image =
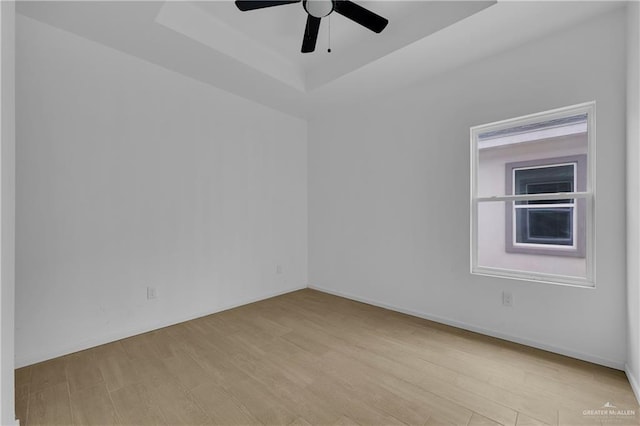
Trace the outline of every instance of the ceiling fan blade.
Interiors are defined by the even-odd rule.
[[[305,29],[301,51],[303,53],[309,53],[314,51],[319,31],[321,19],[313,16],[312,15],[308,15]]]
[[[369,29],[370,30],[379,33],[387,26],[388,20],[361,6],[349,0],[335,0],[334,6],[334,10],[338,13]]]
[[[236,0],[235,3],[238,8],[242,11],[247,11],[271,7],[278,6],[300,2],[302,0]]]

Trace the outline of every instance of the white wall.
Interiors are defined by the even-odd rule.
[[[627,325],[628,329],[627,348],[627,374],[638,400],[640,400],[640,253],[640,80],[640,2],[629,2],[627,14],[627,159],[627,293]]]
[[[17,22],[17,166],[16,364],[20,366],[305,286],[307,282],[307,216],[306,123],[175,73],[20,15]],[[157,287],[158,300],[146,301],[146,286]],[[282,265],[282,274],[276,274],[276,265]]]
[[[14,245],[15,227],[15,95],[14,89],[15,77],[14,61],[15,49],[15,3],[11,1],[1,1],[0,7],[1,50],[0,73],[1,78],[0,97],[2,101],[0,108],[1,116],[0,121],[1,137],[0,154],[1,186],[0,265],[0,424],[5,425],[15,424],[14,395],[14,305],[15,295],[14,269],[15,249]]]
[[[341,108],[309,121],[309,275],[311,286],[367,301],[620,368],[626,360],[625,281],[625,167],[625,94],[624,9],[619,10],[553,35],[453,71],[398,92]],[[596,290],[470,275],[469,267],[469,127],[477,125],[593,100],[597,101],[597,251]],[[501,291],[511,291],[515,300],[512,308],[501,307]]]

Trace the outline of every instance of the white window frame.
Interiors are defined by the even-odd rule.
[[[557,284],[589,288],[595,288],[595,169],[595,137],[596,133],[595,124],[595,101],[580,104],[487,124],[471,127],[470,132],[471,165],[470,182],[470,262],[472,274],[552,284]],[[586,227],[585,231],[586,245],[585,255],[586,267],[586,277],[579,277],[508,269],[478,265],[478,207],[481,203],[517,201],[548,200],[555,199],[574,199],[574,204],[580,199],[584,199],[586,206]],[[479,135],[489,132],[574,116],[582,114],[587,114],[587,155],[586,190],[581,192],[509,195],[497,195],[485,197],[478,197],[478,174],[479,158],[478,141]]]

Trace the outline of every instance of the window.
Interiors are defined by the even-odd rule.
[[[506,202],[505,251],[509,253],[521,253],[562,256],[584,257],[586,248],[584,233],[586,224],[585,208],[583,200],[568,199]],[[506,163],[505,178],[506,194],[520,195],[581,192],[586,191],[586,155],[571,156],[529,161]]]
[[[471,273],[554,283],[588,286],[594,286],[593,214],[594,196],[593,187],[594,117],[595,103],[589,103],[474,127],[471,131],[472,159],[471,184]]]

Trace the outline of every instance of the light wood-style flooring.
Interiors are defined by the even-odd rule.
[[[16,370],[17,412],[22,426],[63,424],[88,425],[130,424],[193,425],[199,424],[342,425],[497,425],[608,425],[639,424],[639,415],[585,415],[586,410],[600,410],[607,402],[621,410],[640,410],[623,372],[480,335],[307,289],[305,289]]]

